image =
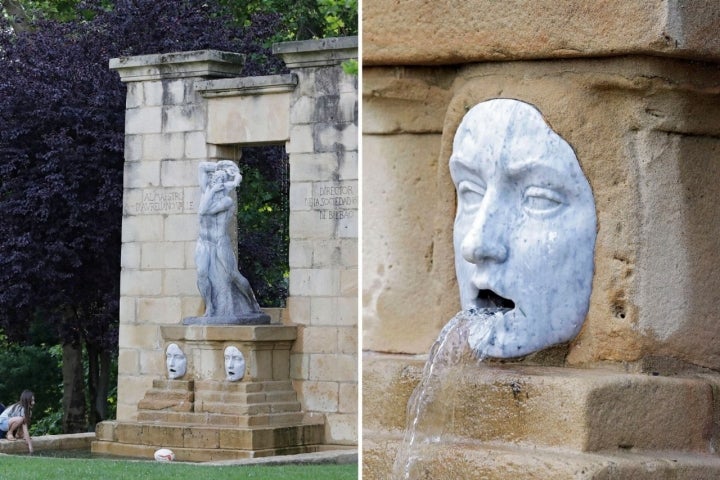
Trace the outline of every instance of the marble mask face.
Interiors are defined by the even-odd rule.
[[[499,358],[519,357],[570,340],[579,332],[588,310],[594,266],[593,259],[596,234],[596,214],[592,192],[571,146],[549,127],[538,110],[526,103],[509,99],[496,99],[480,103],[467,112],[455,134],[450,170],[457,192],[457,211],[454,226],[455,264],[463,310],[499,306],[510,310],[493,316],[492,323],[480,335],[470,336],[471,347],[487,356]]]
[[[172,343],[166,348],[166,364],[168,372],[168,377],[171,379],[175,379],[183,377],[185,375],[187,366],[187,359],[185,355],[182,351],[176,344]]]
[[[246,366],[243,354],[234,346],[228,346],[224,351],[224,356],[226,376],[226,380],[233,382],[241,380],[244,376]]]

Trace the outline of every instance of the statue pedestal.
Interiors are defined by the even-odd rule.
[[[220,326],[225,325],[266,325],[271,323],[271,319],[270,316],[263,312],[258,312],[256,313],[250,313],[237,316],[202,317],[188,317],[183,320],[183,325],[216,325]]]
[[[306,418],[293,387],[289,372],[291,346],[296,337],[296,327],[283,325],[222,326],[214,325],[172,326],[161,327],[164,342],[178,344],[188,358],[188,370],[183,380],[154,379],[152,387],[138,405],[137,422],[103,422],[97,426],[97,441],[93,442],[92,452],[151,458],[155,450],[162,447],[171,448],[180,461],[201,461],[248,458],[282,454],[315,452],[324,441],[324,422]],[[227,346],[236,346],[245,357],[246,371],[241,381],[226,382],[223,353]]]

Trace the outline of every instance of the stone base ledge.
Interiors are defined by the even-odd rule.
[[[92,453],[136,457],[152,457],[153,452],[159,448],[171,448],[179,461],[203,461],[239,459],[312,452],[318,451],[323,443],[325,426],[323,422],[298,422],[294,424],[272,425],[243,428],[215,425],[198,426],[185,424],[129,422],[110,421],[98,424],[97,433],[97,441],[92,441]]]
[[[289,447],[251,451],[220,449],[205,449],[176,447],[172,449],[176,456],[176,461],[191,462],[223,461],[265,457],[279,455],[288,455],[317,452],[317,446],[309,445],[303,446]],[[155,451],[161,447],[142,445],[123,444],[110,442],[94,441],[92,445],[92,453],[97,454],[133,458],[145,458],[152,460]]]
[[[188,325],[182,326],[171,325],[161,326],[162,337],[167,341],[179,341],[186,340],[215,342],[219,341],[223,342],[278,341],[291,341],[296,339],[297,326],[275,325]]]
[[[441,394],[431,398],[428,410],[431,419],[448,418],[443,434],[473,442],[508,442],[515,445],[565,448],[580,452],[613,451],[632,449],[694,452],[700,454],[711,454],[718,440],[715,419],[720,417],[720,408],[716,403],[714,392],[720,384],[720,376],[670,377],[623,373],[608,370],[489,364],[452,370],[442,379]],[[363,382],[364,428],[369,432],[400,434],[405,429],[407,400],[422,376],[424,359],[379,355],[365,358],[363,364]],[[453,397],[448,394],[452,389],[457,394]]]
[[[520,447],[503,444],[478,444],[458,442],[444,442],[425,446],[419,455],[422,460],[419,465],[424,476],[412,478],[441,479],[461,478],[468,480],[505,480],[512,479],[535,480],[655,480],[662,479],[685,480],[707,480],[720,478],[720,458],[710,455],[652,451],[599,453],[580,453],[568,450],[532,447]],[[389,478],[400,440],[398,436],[381,438],[366,434],[363,438],[363,480],[384,480]]]
[[[95,440],[96,436],[94,432],[87,433],[35,436],[31,437],[33,445],[34,451],[75,450],[89,450],[91,443]],[[0,453],[6,454],[28,453],[27,443],[23,440],[17,440],[11,441],[3,438],[0,442]]]

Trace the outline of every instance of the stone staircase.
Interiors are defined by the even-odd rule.
[[[303,421],[304,415],[290,381],[227,382],[213,381],[154,380],[152,387],[138,405],[137,422],[102,422],[96,432],[97,438],[92,447],[93,452],[132,457],[152,457],[153,452],[161,447],[170,448],[180,461],[204,461],[237,459],[276,455],[315,452],[323,442],[324,426],[323,422]]]
[[[242,459],[278,455],[317,452],[324,443],[324,418],[317,419],[305,415],[290,378],[290,348],[296,336],[296,327],[284,325],[215,326],[195,325],[191,326],[162,326],[162,334],[166,342],[178,342],[188,356],[188,380],[155,379],[138,404],[135,418],[100,423],[96,427],[96,441],[91,445],[94,453],[122,456],[151,458],[158,448],[171,448],[179,461],[206,461]],[[244,354],[247,366],[244,378],[236,382],[224,381],[223,352],[226,345],[236,345]],[[157,354],[164,356],[164,349]]]

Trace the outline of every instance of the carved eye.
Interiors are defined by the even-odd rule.
[[[469,181],[463,181],[459,183],[457,188],[460,208],[463,213],[471,214],[475,212],[480,206],[485,194],[486,190],[485,186]]]
[[[550,188],[531,186],[526,189],[523,195],[522,203],[525,210],[531,213],[543,214],[552,212],[562,206],[565,202],[564,196],[559,192]]]

